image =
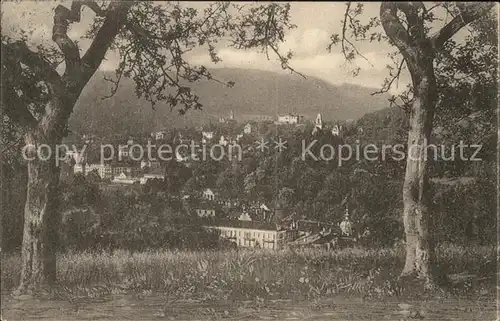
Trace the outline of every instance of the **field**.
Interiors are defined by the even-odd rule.
[[[493,319],[494,312],[496,259],[494,247],[476,247],[440,246],[437,251],[439,268],[449,276],[440,289],[429,293],[417,284],[398,281],[397,277],[404,262],[404,250],[400,248],[366,250],[358,248],[327,252],[321,250],[287,251],[219,251],[185,252],[162,251],[131,253],[123,251],[94,253],[89,252],[60,254],[58,261],[58,287],[42,299],[16,298],[10,294],[18,284],[20,257],[16,255],[2,256],[2,314],[7,320],[26,319],[57,319],[57,312],[65,316],[61,319],[79,319],[77,312],[84,311],[87,316],[101,313],[100,319],[118,319],[140,314],[144,319],[177,316],[173,319],[237,319],[236,315],[258,319],[265,315],[275,319],[287,319],[290,313],[300,320],[308,318],[317,319],[347,319],[359,312],[369,319],[370,313],[377,311],[393,318],[397,316],[415,318],[437,314],[439,319],[456,314],[465,320],[484,312],[482,320]]]

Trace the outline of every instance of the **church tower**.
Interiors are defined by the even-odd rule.
[[[321,129],[323,129],[322,115],[319,112],[318,114],[315,121],[315,127]]]

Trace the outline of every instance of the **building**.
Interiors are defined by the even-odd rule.
[[[228,145],[230,141],[223,135],[222,134],[219,140],[219,145],[226,146]]]
[[[92,134],[85,134],[82,136],[82,140],[86,143],[84,144],[90,144],[94,143],[94,142],[96,138],[96,136]]]
[[[203,144],[207,144],[210,140],[212,140],[214,136],[214,132],[212,131],[202,131],[202,142]]]
[[[295,114],[288,114],[284,115],[278,115],[277,124],[298,124],[303,122],[303,116],[302,116]]]
[[[238,220],[243,221],[253,221],[253,220],[249,213],[247,212],[243,212],[238,218]]]
[[[252,133],[252,125],[251,123],[247,123],[244,127],[243,129],[243,133],[249,135]]]
[[[138,178],[134,177],[127,176],[126,174],[122,172],[121,174],[113,178],[112,183],[114,183],[130,185],[138,183],[140,183],[140,181]]]
[[[162,181],[165,179],[165,175],[161,174],[144,174],[143,177],[140,178],[140,184],[146,184],[148,180],[150,180],[157,179]]]
[[[78,164],[78,163],[73,166],[73,172],[74,174],[78,173],[82,173],[85,174],[85,164]]]
[[[112,167],[108,164],[86,164],[85,169],[85,175],[86,175],[91,172],[91,171],[96,170],[99,175],[101,179],[105,179],[110,178],[113,176]]]
[[[273,122],[275,119],[275,117],[267,115],[255,114],[245,114],[241,115],[241,118],[247,121],[264,122]]]
[[[209,188],[206,188],[202,193],[202,199],[213,201],[215,201],[218,197],[218,193],[213,190]]]
[[[337,136],[341,135],[340,134],[340,129],[338,125],[334,125],[331,131],[332,135]]]
[[[234,242],[237,246],[242,247],[272,249],[276,250],[285,248],[287,243],[293,241],[297,236],[297,231],[289,229],[280,229],[277,225],[268,223],[249,221],[220,221],[205,228],[220,231],[220,237]]]
[[[135,167],[125,166],[112,166],[112,176],[115,177],[116,177],[122,174],[123,173],[128,176],[130,177],[137,176],[138,173],[140,169]]]
[[[167,135],[167,132],[163,131],[159,131],[159,132],[152,133],[152,137],[156,138],[154,139],[157,140],[161,140],[166,139]]]
[[[233,110],[231,110],[231,111],[228,118],[226,118],[223,116],[220,117],[219,120],[220,123],[235,123],[236,121]]]
[[[211,217],[215,217],[216,215],[216,210],[213,208],[207,208],[203,207],[205,208],[196,208],[195,211],[198,217],[205,218]]]
[[[315,124],[315,128],[322,129],[323,129],[323,125],[322,116],[319,112],[315,120],[314,126]]]
[[[118,159],[120,160],[129,156],[129,146],[127,145],[119,145],[118,148]]]

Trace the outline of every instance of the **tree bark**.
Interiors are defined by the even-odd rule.
[[[56,255],[59,224],[60,220],[57,201],[60,169],[56,165],[56,158],[54,154],[64,135],[70,114],[84,87],[100,65],[112,43],[125,22],[128,11],[135,1],[111,2],[104,11],[92,1],[80,2],[74,1],[70,9],[58,4],[54,13],[53,40],[64,54],[66,67],[62,78],[49,63],[36,53],[30,50],[23,41],[7,44],[2,43],[2,47],[16,63],[22,62],[35,71],[39,77],[45,80],[51,100],[45,107],[45,111],[39,119],[35,119],[28,109],[19,117],[26,129],[25,143],[35,148],[29,152],[27,195],[24,213],[24,230],[22,248],[22,259],[21,278],[18,293],[27,293],[53,285],[56,280]],[[80,21],[81,7],[83,3],[105,20],[95,35],[90,47],[81,59],[77,45],[67,36],[68,24]],[[50,149],[52,154],[45,159],[36,153],[43,144],[42,150]],[[18,109],[24,106],[21,102],[16,101]],[[10,97],[17,97],[14,92]]]
[[[24,214],[24,230],[22,248],[22,265],[19,292],[23,293],[37,291],[55,283],[56,277],[56,256],[58,229],[60,220],[57,207],[57,191],[59,179],[59,169],[56,165],[53,153],[60,140],[51,139],[40,132],[36,133],[31,132],[26,135],[25,140],[26,144],[32,145],[34,149],[29,152],[28,173],[27,193]],[[36,149],[44,143],[51,149],[52,153],[45,161],[45,155],[36,155]],[[46,152],[48,147],[44,147],[41,152]]]
[[[423,77],[414,77],[418,82],[414,83],[415,93],[415,100],[412,107],[410,117],[410,128],[408,138],[408,151],[405,178],[403,188],[403,199],[404,205],[403,218],[406,241],[406,259],[404,268],[401,276],[413,276],[423,279],[431,285],[434,281],[434,256],[433,227],[431,223],[431,214],[429,209],[430,199],[428,181],[428,168],[427,147],[430,142],[434,112],[437,96],[432,62],[428,67],[418,67],[418,73]]]
[[[425,280],[426,284],[432,286],[435,280],[434,275],[434,268],[435,254],[433,240],[433,227],[431,223],[430,202],[428,180],[428,170],[427,147],[430,142],[434,112],[437,101],[437,87],[434,68],[435,46],[434,42],[425,35],[424,21],[419,12],[423,9],[423,2],[385,2],[381,5],[380,14],[382,24],[387,35],[399,49],[404,58],[412,80],[414,99],[411,107],[410,122],[410,127],[408,135],[408,148],[405,177],[403,188],[403,218],[406,242],[406,255],[405,264],[401,276],[411,276]],[[405,14],[409,26],[408,31],[403,25],[397,15],[398,9]]]
[[[24,213],[24,228],[22,248],[22,263],[20,285],[17,292],[30,294],[34,291],[43,290],[53,286],[56,280],[56,256],[60,218],[58,207],[58,189],[60,169],[56,161],[56,149],[62,141],[66,125],[76,100],[76,96],[66,95],[64,87],[50,86],[53,97],[45,107],[45,114],[38,122],[37,126],[29,130],[24,137],[26,149],[23,156],[27,159],[28,174],[27,191]]]

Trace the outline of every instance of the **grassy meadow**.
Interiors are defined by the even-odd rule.
[[[311,299],[341,294],[368,297],[407,296],[421,293],[415,286],[398,281],[398,276],[404,264],[404,247],[374,250],[354,248],[331,251],[322,250],[280,251],[259,250],[195,251],[172,251],[168,250],[130,253],[125,251],[64,253],[58,256],[58,286],[53,295],[71,299],[82,297],[97,297],[116,294],[133,293],[144,296],[161,293],[179,299],[193,299],[205,301],[224,300]],[[451,277],[442,289],[450,295],[495,295],[496,256],[494,247],[464,247],[444,245],[437,249],[439,269]],[[20,255],[2,254],[1,288],[3,294],[11,293],[18,286],[21,261]]]

